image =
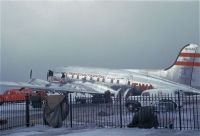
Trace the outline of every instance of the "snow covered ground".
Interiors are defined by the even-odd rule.
[[[128,128],[67,128],[65,127],[61,128],[57,128],[57,129],[46,126],[45,126],[40,125],[36,126],[28,128],[18,128],[4,131],[0,132],[0,135],[5,136],[170,136],[200,136],[200,131],[191,131],[193,130],[187,131],[172,130],[166,129],[148,129]]]

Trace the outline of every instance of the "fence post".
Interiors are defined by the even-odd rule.
[[[122,103],[121,90],[119,92],[119,96],[120,108],[120,128],[122,128]]]
[[[70,125],[72,129],[72,103],[71,92],[70,95],[70,104],[69,102],[70,110]]]
[[[179,124],[180,130],[182,130],[182,126],[181,117],[181,112],[180,99],[180,92],[178,90],[178,103],[179,117]]]
[[[28,93],[26,96],[26,127],[29,127],[30,125],[30,111],[29,107],[30,103],[30,98]]]

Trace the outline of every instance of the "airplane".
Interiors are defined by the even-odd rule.
[[[165,69],[159,70],[152,70],[138,69],[140,70],[132,69],[111,69],[101,68],[83,67],[73,66],[59,67],[54,69],[50,69],[47,73],[47,81],[39,79],[32,78],[32,69],[30,74],[31,78],[28,82],[9,82],[1,81],[0,85],[3,86],[22,87],[36,89],[40,89],[48,91],[57,91],[71,93],[79,93],[102,94],[108,90],[115,95],[119,93],[120,90],[124,90],[124,94],[133,95],[127,92],[131,90],[135,90],[141,94],[145,90],[160,88],[167,89],[178,89],[182,91],[187,94],[200,94],[200,47],[195,44],[188,44],[183,47],[179,53],[177,58],[175,62],[169,67]]]

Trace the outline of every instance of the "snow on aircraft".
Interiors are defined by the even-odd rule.
[[[49,70],[47,74],[47,81],[38,79],[31,79],[26,82],[0,82],[0,85],[4,86],[21,87],[46,90],[48,91],[51,90],[65,92],[75,92],[79,93],[102,94],[108,90],[113,94],[117,94],[121,88],[125,88],[126,94],[128,94],[127,91],[131,90],[131,88],[135,89],[141,92],[145,90],[153,89],[157,88],[170,89],[177,89],[189,94],[200,94],[200,47],[195,44],[188,44],[182,48],[176,60],[173,65],[166,69],[162,70],[144,70],[124,69],[120,69],[116,70],[112,69],[97,68],[83,67],[72,67],[74,66],[61,67]],[[31,73],[32,76],[32,70]]]

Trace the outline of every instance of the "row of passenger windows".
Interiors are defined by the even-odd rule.
[[[100,80],[100,78],[96,78],[91,77],[88,79],[87,77],[83,77],[82,80],[87,80],[87,79],[92,81],[93,80],[97,79],[96,80],[97,82],[101,82],[99,81],[105,82],[105,78],[101,78]],[[80,79],[80,76],[78,75],[73,75],[69,76],[65,75],[68,77],[70,77],[74,79]],[[113,83],[114,83],[114,79],[110,79],[110,82]],[[116,83],[119,84],[120,82],[120,80],[117,80]],[[129,80],[127,84],[130,85],[130,81]]]

